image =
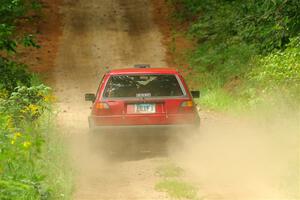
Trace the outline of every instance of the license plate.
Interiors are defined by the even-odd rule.
[[[156,109],[155,104],[135,104],[135,113],[155,113],[156,111]]]

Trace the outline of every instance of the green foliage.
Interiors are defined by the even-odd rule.
[[[300,86],[300,37],[292,39],[292,41],[284,51],[276,51],[268,55],[269,56],[262,57],[256,65],[248,75],[248,78],[252,83],[257,85],[257,87],[269,90],[276,89],[279,87],[283,89],[299,88]]]
[[[173,4],[177,4],[186,9],[177,9],[178,12],[188,16],[191,12],[198,19],[191,25],[191,34],[201,41],[205,40],[212,41],[222,44],[222,43],[229,44],[235,41],[238,42],[242,41],[248,44],[255,44],[261,52],[269,52],[277,48],[283,48],[288,43],[290,38],[296,36],[300,29],[300,14],[298,11],[300,7],[300,2],[297,0],[261,0],[257,1],[249,0],[244,1],[212,0],[196,1],[198,0],[172,0]],[[198,15],[199,11],[202,15]]]
[[[162,166],[161,165],[158,169],[157,167],[156,174],[159,175],[161,177],[167,178],[174,177],[178,177],[183,173],[183,169],[170,163],[167,164]]]
[[[26,47],[32,46],[35,47],[39,47],[34,41],[34,36],[30,34],[26,34],[22,36],[18,36],[21,34],[16,34],[16,26],[21,19],[28,18],[31,12],[39,7],[35,5],[39,2],[35,0],[2,0],[0,6],[0,72],[1,76],[0,83],[0,90],[6,90],[9,94],[13,91],[15,87],[20,86],[30,86],[30,81],[31,77],[30,73],[28,73],[24,64],[15,62],[10,59],[8,59],[5,53],[15,53],[19,43]]]
[[[1,1],[0,10],[0,22],[3,23],[12,23],[15,19],[25,15],[25,14],[28,9],[28,2],[30,1],[18,0],[3,0]]]
[[[196,188],[189,184],[178,180],[172,180],[166,179],[156,184],[155,189],[159,191],[167,192],[172,198],[179,199],[197,199],[197,192]]]
[[[46,133],[45,136],[45,143],[43,147],[42,158],[39,163],[42,172],[47,175],[44,180],[43,185],[47,185],[48,190],[50,191],[48,199],[58,200],[57,199],[65,200],[71,199],[73,190],[74,190],[73,185],[74,180],[73,179],[73,171],[71,167],[69,157],[66,150],[65,145],[66,145],[64,139],[62,135],[59,131],[54,128],[55,126],[50,122],[49,124],[49,119],[45,118],[43,124],[47,126],[44,128]]]
[[[1,0],[0,9],[0,52],[3,51],[11,53],[12,52],[16,52],[16,48],[19,43],[25,46],[32,46],[36,47],[37,46],[33,39],[34,37],[30,34],[23,37],[18,37],[15,33],[16,28],[16,24],[22,19],[26,18],[30,18],[30,13],[39,9],[40,8],[38,0]]]
[[[31,47],[40,48],[40,45],[36,44],[35,40],[35,36],[34,36],[30,34],[29,35],[25,35],[22,41],[20,42],[22,43],[24,47]]]
[[[13,114],[13,118],[16,123],[18,123],[25,120],[26,122],[30,121],[34,121],[38,119],[44,112],[45,110],[49,109],[49,106],[47,100],[50,97],[49,92],[50,88],[43,85],[38,85],[40,86],[25,87],[25,86],[20,87],[16,87],[15,92],[12,93],[9,98],[5,101],[4,101],[2,110],[4,112]]]
[[[39,0],[1,0],[0,7],[0,199],[7,200],[16,199],[21,200],[66,199],[70,198],[71,188],[70,169],[66,170],[65,163],[65,155],[63,152],[63,144],[58,141],[58,136],[52,133],[51,103],[53,99],[50,88],[40,84],[40,81],[26,69],[26,65],[13,61],[11,55],[17,51],[18,45],[39,47],[35,42],[35,36],[29,33],[22,33],[17,32],[20,25],[30,19],[40,8]],[[53,181],[54,176],[59,179]]]
[[[15,28],[13,27],[15,26],[4,24],[0,24],[0,51],[14,52],[16,51],[17,43],[12,37]]]
[[[260,0],[256,1],[250,0],[243,1],[239,0],[234,1],[224,0],[170,0],[176,10],[175,16],[182,20],[189,22],[190,26],[188,33],[198,42],[198,46],[190,57],[190,64],[195,72],[197,72],[197,76],[188,77],[188,80],[198,85],[205,92],[200,104],[216,109],[226,110],[235,104],[242,108],[241,104],[247,104],[244,106],[252,106],[262,101],[273,93],[280,90],[282,94],[300,102],[299,69],[299,51],[300,11],[300,1],[296,0]]]
[[[0,72],[1,76],[0,83],[0,90],[5,90],[9,92],[9,94],[12,93],[17,86],[30,86],[31,80],[31,74],[26,70],[26,66],[22,64],[18,64],[18,63],[11,61],[7,61],[9,60],[0,57]]]
[[[233,96],[227,93],[223,90],[219,88],[215,89],[214,89],[203,91],[202,92],[203,98],[200,99],[200,104],[211,109],[223,111],[226,111],[234,104],[235,100]]]
[[[23,17],[27,15],[31,11],[35,11],[40,9],[41,8],[39,0],[1,0],[0,9],[0,23],[6,23],[10,24],[15,23],[16,19],[22,18]]]
[[[267,56],[259,57],[251,63],[253,67],[249,71],[244,78],[246,82],[242,86],[242,91],[241,96],[249,98],[249,102],[262,102],[265,98],[268,102],[272,101],[277,102],[276,98],[280,98],[284,97],[285,101],[291,108],[293,107],[297,108],[300,103],[300,36],[295,38],[291,39],[291,42],[284,51],[278,50],[271,53]]]
[[[169,2],[173,4],[178,12],[174,13],[174,14],[177,18],[182,20],[189,19],[194,19],[197,15],[199,12],[201,7],[199,6],[203,4],[203,1],[191,0],[168,0]]]
[[[60,155],[56,155],[58,149],[62,149],[62,144],[57,142],[53,143],[54,137],[51,131],[52,121],[50,112],[51,112],[50,104],[52,99],[50,89],[42,85],[26,87],[25,86],[19,87],[10,95],[6,92],[1,95],[0,104],[0,199],[8,200],[13,199],[59,199],[64,199],[69,197],[71,189],[69,175],[65,170],[63,176],[61,173],[65,169],[56,166],[59,164],[66,164],[61,158],[65,155],[59,150]],[[60,174],[59,178],[67,180],[61,181],[57,180],[53,181],[49,174]]]
[[[190,199],[194,200],[199,199],[197,193],[197,188],[193,186],[193,185],[182,180],[183,170],[183,169],[179,167],[168,161],[168,162],[163,165],[158,167],[156,170],[156,175],[162,178],[155,186],[156,191],[165,192],[172,198],[177,199]]]
[[[214,83],[217,79],[219,86],[225,85],[229,81],[237,78],[243,75],[249,68],[248,63],[251,59],[251,57],[255,52],[255,48],[252,47],[243,43],[238,44],[226,45],[222,46],[218,44],[208,43],[203,43],[198,47],[192,55],[190,59],[191,64],[199,73],[204,75],[208,79],[212,79]],[[210,80],[206,80],[200,83],[202,84],[200,85],[210,88],[216,84],[212,84]]]
[[[22,107],[24,111],[28,112],[29,115],[33,115],[37,112],[41,113],[42,107],[32,109],[33,105],[35,105],[30,103],[36,102],[36,97],[33,97],[31,90],[41,90],[38,92],[43,93],[44,88],[40,87],[41,88],[20,88],[7,99],[1,99],[0,104],[0,111],[1,115],[0,122],[0,139],[1,143],[0,148],[0,184],[1,186],[0,199],[42,199],[48,193],[47,189],[43,186],[42,182],[44,179],[44,175],[39,173],[37,169],[36,163],[39,158],[44,141],[44,137],[40,131],[40,126],[39,119],[41,115],[36,117],[34,121],[28,121],[24,118],[19,118],[16,114]],[[26,100],[24,100],[19,96],[28,93]],[[22,102],[27,101],[27,105]]]

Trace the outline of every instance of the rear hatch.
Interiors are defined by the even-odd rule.
[[[159,125],[179,123],[187,123],[192,121],[188,118],[193,118],[193,113],[194,106],[189,105],[190,109],[182,109],[182,105],[186,102],[191,102],[190,98],[181,80],[177,75],[171,74],[137,74],[133,75],[114,75],[110,77],[102,94],[100,102],[96,102],[96,122],[97,125]]]

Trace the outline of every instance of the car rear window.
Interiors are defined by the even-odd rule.
[[[104,97],[112,98],[133,97],[169,97],[184,96],[185,92],[178,81],[181,81],[174,75],[120,75],[116,76],[111,76],[105,88]]]

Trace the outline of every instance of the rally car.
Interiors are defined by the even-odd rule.
[[[100,83],[96,94],[85,94],[85,100],[92,101],[91,113],[88,119],[90,129],[94,130],[122,128],[120,129],[135,128],[145,129],[148,128],[181,128],[190,127],[194,128],[199,126],[200,119],[193,98],[199,98],[199,91],[189,91],[187,86],[183,78],[176,69],[168,68],[152,68],[147,65],[137,65],[132,68],[110,70],[105,73]]]

